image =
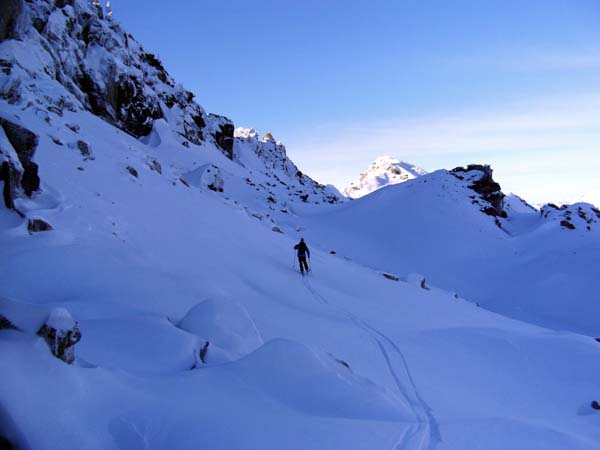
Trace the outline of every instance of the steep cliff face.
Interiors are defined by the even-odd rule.
[[[4,40],[0,45],[0,63],[2,70],[0,77],[0,97],[10,103],[38,109],[40,115],[62,115],[64,111],[88,111],[104,119],[137,138],[149,134],[156,119],[163,118],[168,121],[173,130],[181,136],[181,143],[187,145],[210,141],[230,155],[233,135],[233,124],[227,118],[208,114],[194,100],[194,95],[175,82],[167,72],[158,58],[146,50],[109,15],[105,15],[101,7],[82,0],[58,1],[34,1],[12,0],[3,5],[3,17],[0,23],[0,35]]]

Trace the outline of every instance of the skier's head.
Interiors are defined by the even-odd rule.
[[[302,238],[301,237],[300,242],[304,242],[304,238]]]

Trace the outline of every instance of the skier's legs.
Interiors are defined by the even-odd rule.
[[[306,271],[307,272],[309,271],[309,267],[307,263],[306,257],[304,257],[306,256],[302,257],[301,262],[303,264],[304,268]]]
[[[303,256],[298,256],[299,267],[302,274],[304,273],[303,262],[305,262],[305,257]]]

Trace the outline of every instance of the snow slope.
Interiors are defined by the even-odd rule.
[[[38,154],[45,190],[28,203],[27,213],[40,215],[53,224],[55,231],[29,236],[21,219],[3,210],[1,239],[1,294],[29,310],[65,306],[79,323],[83,337],[76,350],[76,365],[69,366],[51,356],[44,342],[30,332],[0,330],[2,433],[27,448],[197,448],[199,444],[213,449],[432,448],[445,449],[484,448],[594,449],[600,437],[598,418],[587,405],[600,389],[598,344],[589,338],[549,331],[495,315],[444,292],[387,280],[379,273],[313,247],[313,274],[304,280],[292,267],[291,248],[297,236],[274,233],[266,223],[226,200],[224,193],[172,183],[169,177],[144,169],[136,179],[123,168],[126,163],[142,167],[144,144],[115,132],[82,175],[72,163],[73,154],[49,146]],[[220,319],[243,331],[249,317],[264,344],[248,348],[245,356],[217,353],[217,362],[199,363],[197,353],[212,328],[191,319],[193,333],[177,326],[194,306],[211,298],[214,304],[237,302],[247,314],[228,314]],[[92,116],[80,117],[81,134],[91,141],[98,130],[109,135],[110,126]],[[174,166],[182,153],[170,153]],[[25,385],[28,391],[27,402],[21,396]]]
[[[361,173],[357,181],[351,183],[348,187],[344,189],[344,194],[348,197],[356,199],[364,196],[376,190],[386,186],[397,184],[425,175],[426,171],[416,166],[389,156],[380,156],[372,163],[366,171]]]
[[[600,323],[597,318],[600,311],[595,292],[596,269],[600,263],[600,213],[590,204],[578,204],[561,208],[549,204],[538,212],[512,195],[503,201],[507,218],[489,216],[481,213],[481,202],[469,185],[472,180],[459,178],[447,171],[438,171],[424,177],[378,191],[369,196],[331,211],[320,211],[307,219],[305,235],[312,241],[368,266],[403,275],[415,272],[424,275],[432,285],[455,291],[462,297],[503,314],[559,330],[568,330],[594,336],[600,335]]]
[[[434,246],[446,244],[437,227],[418,228],[420,214],[442,216],[456,236],[490,235],[496,251],[509,241],[505,231],[523,222],[507,217],[501,230],[476,204],[462,202],[463,181],[442,172],[382,190],[349,204],[335,205],[335,192],[299,173],[273,138],[239,133],[224,141],[230,121],[201,111],[205,126],[195,122],[196,143],[185,136],[186,109],[202,111],[185,99],[185,108],[160,104],[162,116],[151,118],[143,136],[133,134],[126,115],[107,116],[91,107],[89,93],[79,98],[60,82],[74,77],[46,73],[40,60],[25,68],[27,49],[54,67],[53,52],[64,43],[62,58],[70,62],[76,49],[88,51],[75,37],[86,29],[116,33],[113,19],[103,18],[84,1],[55,3],[39,1],[20,3],[26,13],[13,23],[41,18],[33,28],[22,27],[21,42],[11,38],[0,43],[0,51],[12,60],[10,70],[2,71],[2,86],[13,86],[0,100],[1,117],[32,131],[39,139],[30,160],[39,167],[40,186],[29,196],[23,186],[14,185],[14,210],[0,206],[0,316],[0,367],[0,437],[26,449],[136,448],[304,450],[313,449],[570,449],[596,449],[600,438],[600,416],[589,405],[600,393],[598,343],[589,337],[542,328],[499,316],[438,287],[422,288],[419,276],[393,281],[374,268],[393,270],[399,256],[385,251],[390,223],[401,237],[400,216],[415,222],[411,243],[426,235]],[[539,237],[542,231],[574,240],[582,233],[580,207],[587,217],[594,211],[582,204],[571,209],[548,209],[521,234]],[[77,322],[82,335],[74,350],[74,365],[56,359],[37,330],[48,320],[65,328]],[[292,247],[301,234],[310,239],[312,273],[304,279],[296,271]],[[22,158],[8,138],[0,140],[4,168]],[[72,98],[74,107],[53,109],[49,99]],[[406,209],[409,196],[441,199]],[[415,252],[410,272],[428,269]],[[48,232],[29,225],[36,219],[52,225]],[[467,261],[467,252],[455,241],[451,249]],[[568,219],[577,225],[576,231],[561,229],[560,223]],[[123,59],[138,65],[137,52],[124,54]],[[62,39],[48,40],[50,28]],[[486,250],[480,250],[478,263],[486,260]],[[130,49],[141,48],[127,35]],[[146,63],[139,66],[141,73],[150,73]],[[343,257],[356,250],[356,261]],[[159,89],[147,98],[161,98]]]

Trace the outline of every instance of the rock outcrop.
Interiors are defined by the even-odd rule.
[[[217,124],[218,128],[213,133],[214,138],[216,143],[225,153],[229,159],[234,160],[234,132],[235,128],[232,122],[228,119],[222,116],[219,116],[214,114],[210,114],[210,116],[217,119],[220,123]]]
[[[29,197],[40,188],[40,179],[38,173],[38,165],[32,160],[38,145],[38,136],[23,126],[0,116],[0,181],[4,181],[3,194],[5,206],[10,209],[15,209],[14,201],[21,191]]]
[[[493,178],[493,171],[489,165],[468,165],[466,168],[462,167],[458,167],[450,171],[451,174],[462,180],[466,180],[470,183],[468,187],[478,194],[481,201],[483,202],[481,210],[486,214],[497,217],[505,217],[508,215],[504,210],[504,200],[505,194],[502,192],[501,187]]]

